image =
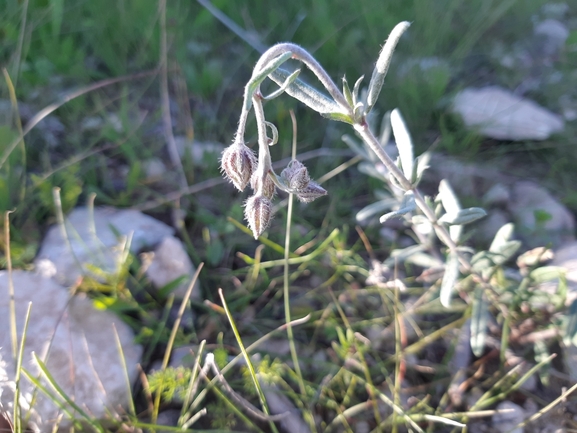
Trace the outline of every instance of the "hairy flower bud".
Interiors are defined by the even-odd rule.
[[[272,204],[271,200],[264,196],[259,194],[252,196],[245,202],[245,217],[248,222],[249,227],[253,233],[255,240],[266,230],[271,220],[272,214]]]
[[[313,181],[309,181],[306,187],[295,192],[296,197],[302,202],[306,203],[310,203],[319,197],[326,195],[328,192],[317,183]]]
[[[262,180],[261,182],[261,177],[259,173],[255,172],[251,178],[250,183],[251,181],[251,186],[255,193],[262,193],[266,198],[272,199],[276,192],[276,186],[274,182],[268,174],[267,174],[264,182],[261,187]]]
[[[296,160],[291,160],[289,164],[281,173],[281,177],[290,190],[298,190],[305,189],[310,181],[310,177],[307,168],[300,162]]]
[[[223,152],[221,160],[221,168],[228,178],[235,186],[238,190],[243,191],[246,186],[249,182],[254,171],[255,171],[257,163],[255,155],[244,143],[238,142],[234,142],[231,146],[227,147]]]

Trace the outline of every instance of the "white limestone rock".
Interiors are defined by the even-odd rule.
[[[543,41],[542,48],[545,55],[556,55],[565,45],[565,43],[570,34],[569,30],[563,23],[556,19],[548,18],[535,25],[534,34],[538,39]]]
[[[555,247],[575,239],[575,221],[573,216],[566,207],[555,198],[544,188],[531,181],[520,181],[511,186],[511,198],[508,208],[516,225],[516,232],[530,248],[545,245],[551,241]]]
[[[173,292],[176,298],[183,298],[195,272],[195,268],[186,251],[181,241],[173,236],[166,236],[160,243],[153,252],[153,258],[149,266],[146,271],[146,275],[156,288],[159,289],[174,281],[179,278],[184,277],[182,282],[177,286]],[[193,289],[191,297],[196,299],[200,294],[200,288],[198,280]]]
[[[565,269],[565,276],[567,283],[568,289],[566,305],[571,305],[577,298],[577,241],[573,241],[565,244],[558,249],[554,251],[554,257],[550,264],[553,266],[558,266]],[[577,379],[577,372],[574,377]]]
[[[138,374],[137,367],[142,351],[141,347],[133,343],[134,336],[129,327],[111,312],[96,309],[88,298],[81,296],[70,297],[66,290],[52,279],[45,278],[41,275],[24,271],[13,271],[12,278],[15,294],[15,308],[19,342],[21,338],[28,304],[32,302],[23,361],[23,367],[37,377],[41,372],[33,357],[33,353],[43,360],[56,382],[75,403],[97,419],[109,418],[109,414],[117,414],[120,407],[127,409],[130,396],[121,357],[117,347],[115,333],[119,338],[127,368],[127,374],[131,384]],[[14,401],[14,380],[15,364],[12,356],[11,343],[8,285],[8,272],[2,271],[0,275],[0,405],[8,414],[12,413]],[[41,432],[51,432],[55,421],[61,411],[43,392],[37,392],[36,399],[30,408],[34,387],[24,376],[21,382],[20,406],[24,415],[30,410],[30,429]],[[71,427],[71,421],[65,417],[60,424],[60,430]],[[52,391],[51,385],[42,377],[42,382]]]
[[[36,266],[44,270],[53,270],[43,273],[44,276],[50,276],[54,278],[60,283],[67,286],[74,284],[78,278],[84,275],[91,275],[90,268],[95,267],[109,273],[113,274],[119,270],[126,256],[124,252],[127,239],[130,240],[130,252],[138,252],[146,246],[154,246],[166,237],[172,235],[174,230],[169,226],[136,210],[118,210],[108,207],[95,208],[92,215],[87,207],[75,208],[66,219],[65,226],[68,239],[64,237],[62,227],[55,225],[50,228],[43,241],[35,262]]]
[[[491,138],[516,141],[529,140],[544,140],[555,133],[562,132],[565,123],[561,117],[549,111],[532,101],[517,96],[511,92],[498,86],[488,86],[483,88],[466,88],[455,96],[452,107],[453,111],[461,116],[466,126],[476,130],[481,134]]]

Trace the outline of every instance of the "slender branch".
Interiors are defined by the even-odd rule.
[[[301,47],[292,43],[280,43],[268,49],[261,57],[255,66],[254,71],[256,72],[273,59],[286,52],[292,52],[294,58],[304,63],[317,77],[321,83],[337,103],[348,112],[352,114],[352,109],[348,103],[340,90],[324,69],[311,54]]]

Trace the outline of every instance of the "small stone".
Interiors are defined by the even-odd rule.
[[[38,267],[45,270],[50,268],[46,260],[52,263],[57,272],[51,271],[54,277],[59,283],[65,286],[73,285],[79,277],[87,275],[95,276],[89,268],[96,267],[105,272],[110,273],[116,272],[123,266],[124,250],[126,243],[130,238],[130,251],[136,253],[146,246],[156,245],[167,236],[172,235],[173,229],[165,224],[136,210],[119,210],[108,207],[95,208],[92,214],[87,207],[81,207],[73,210],[65,220],[66,237],[64,237],[62,227],[55,225],[49,229],[43,241],[35,262]]]
[[[492,424],[496,431],[503,433],[507,432],[510,433],[524,433],[524,429],[522,427],[514,428],[519,424],[524,421],[526,415],[523,408],[509,401],[503,401],[496,408],[497,411],[508,411],[501,413],[498,412],[492,416]]]
[[[481,134],[494,139],[519,141],[528,140],[545,140],[553,134],[560,132],[564,129],[564,122],[562,118],[540,106],[534,102],[520,97],[507,90],[497,86],[489,86],[482,88],[466,88],[456,95],[453,102],[453,111],[461,116],[466,126],[475,129]]]
[[[118,413],[120,407],[127,409],[130,396],[128,390],[138,374],[137,366],[143,349],[133,342],[134,336],[130,328],[119,318],[109,311],[97,310],[90,299],[84,296],[70,297],[66,289],[53,280],[34,273],[16,270],[11,273],[12,282],[15,288],[15,308],[19,342],[21,340],[28,303],[33,303],[27,330],[23,366],[50,389],[32,355],[34,353],[43,361],[56,382],[64,391],[69,398],[97,419],[103,419]],[[0,407],[12,413],[14,401],[14,376],[15,366],[11,352],[8,285],[10,276],[3,270],[0,274]],[[30,428],[40,432],[51,432],[61,409],[42,392],[34,392],[35,386],[24,378],[20,383],[20,405],[25,414],[30,409]],[[65,417],[59,426],[62,431],[71,428],[71,421]],[[122,348],[122,359],[116,343],[116,335]],[[126,383],[126,374],[129,378],[130,384]]]
[[[511,191],[511,200],[508,207],[516,225],[516,232],[530,248],[541,246],[552,242],[555,247],[575,239],[575,221],[573,216],[566,207],[555,198],[544,188],[531,181],[520,181],[513,185]]]
[[[505,211],[497,209],[493,209],[488,212],[488,216],[481,221],[476,226],[474,235],[475,239],[483,245],[490,245],[499,229],[510,222],[510,218]]]
[[[510,198],[510,191],[506,186],[501,183],[495,183],[486,193],[483,198],[483,202],[485,206],[505,206],[509,202]]]
[[[560,51],[565,45],[566,40],[569,36],[570,32],[564,24],[555,19],[549,18],[537,24],[534,29],[534,33],[538,38],[543,39],[542,47],[545,55],[554,55]]]
[[[285,414],[285,415],[279,422],[284,432],[291,433],[310,433],[311,431],[309,427],[300,415],[300,410],[297,410],[293,403],[279,390],[273,386],[263,384],[261,379],[261,384],[265,397],[270,409],[271,413],[276,415]]]
[[[186,251],[181,241],[173,236],[166,236],[154,250],[154,255],[150,264],[145,273],[154,286],[159,289],[182,277],[183,281],[172,291],[176,298],[183,299],[192,278],[195,272],[195,268]],[[200,295],[200,285],[198,281],[195,284],[191,297],[197,299]]]
[[[577,240],[564,245],[558,249],[554,251],[554,258],[550,264],[553,266],[558,266],[565,269],[565,277],[567,282],[568,290],[566,304],[568,306],[572,304],[577,298]],[[574,378],[577,379],[577,370]]]

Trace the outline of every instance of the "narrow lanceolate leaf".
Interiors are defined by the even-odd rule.
[[[353,96],[345,76],[342,80],[343,82],[343,95],[344,95],[347,102],[350,106],[354,106],[354,103]]]
[[[444,274],[441,285],[440,295],[440,299],[441,303],[445,308],[449,308],[452,296],[453,291],[457,281],[459,274],[459,262],[458,255],[454,252],[450,252],[448,256]]]
[[[481,287],[477,287],[475,290],[472,309],[471,326],[471,348],[474,355],[478,357],[483,354],[487,332],[487,326],[489,318],[489,303],[487,300]]]
[[[394,217],[400,217],[403,215],[413,211],[416,209],[416,204],[413,192],[409,190],[404,196],[400,207],[397,211],[391,212],[381,216],[380,221],[382,223]]]
[[[494,252],[499,252],[503,247],[511,238],[513,234],[514,228],[514,223],[507,223],[500,228],[496,234],[494,238],[490,247],[489,251]]]
[[[374,106],[377,100],[383,85],[392,57],[395,48],[400,38],[410,25],[410,22],[401,22],[394,27],[381,51],[372,74],[369,86],[367,98],[367,109],[366,113],[370,112]]]
[[[297,69],[287,77],[287,78],[277,90],[273,92],[266,96],[263,96],[263,99],[267,100],[271,100],[279,96],[286,91],[286,90],[298,77],[301,71],[300,69]]]
[[[563,341],[566,346],[572,345],[577,347],[577,300],[574,300],[571,305],[570,310],[565,322],[565,326],[563,332]]]
[[[429,152],[425,152],[418,157],[417,158],[417,162],[416,175],[415,184],[419,183],[425,171],[429,168],[429,164],[431,157],[431,153]]]
[[[399,156],[403,172],[406,178],[411,182],[413,181],[414,160],[413,151],[413,146],[411,137],[404,121],[398,109],[393,109],[390,119],[395,140],[399,152]]]
[[[447,213],[456,213],[461,210],[461,206],[456,195],[447,180],[443,179],[439,185],[439,194],[442,204],[444,208]],[[451,239],[455,242],[459,242],[462,232],[462,226],[458,225],[454,225],[449,228],[449,232]]]
[[[247,84],[245,88],[245,109],[249,109],[252,103],[252,97],[259,85],[263,82],[266,77],[274,71],[278,69],[281,65],[292,57],[292,52],[288,51],[275,58],[268,63],[262,68],[253,72],[253,75],[250,80]]]
[[[359,102],[359,96],[360,86],[364,78],[364,74],[363,76],[359,77],[355,83],[353,90],[353,106],[355,105]]]
[[[349,124],[353,124],[354,122],[354,118],[349,115],[345,113],[339,112],[331,112],[329,113],[319,113],[324,117],[330,119],[328,120],[338,121]]]
[[[441,223],[445,223],[451,225],[461,225],[468,224],[486,216],[487,215],[485,209],[474,207],[460,210],[456,212],[447,213],[440,217],[438,221]]]
[[[380,200],[369,205],[362,209],[356,214],[356,218],[357,222],[363,222],[367,220],[375,215],[383,212],[392,208],[398,201],[392,197],[384,200]]]
[[[310,108],[321,114],[332,113],[336,113],[340,112],[345,115],[337,103],[311,86],[310,86],[299,79],[297,79],[286,88],[286,93],[308,106]],[[285,83],[290,74],[288,71],[278,68],[268,76],[280,86]]]

